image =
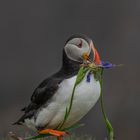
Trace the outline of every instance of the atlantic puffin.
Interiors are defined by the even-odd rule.
[[[26,127],[36,130],[41,134],[45,134],[49,133],[55,136],[60,140],[62,136],[66,134],[65,132],[56,130],[57,126],[63,121],[66,109],[69,105],[70,100],[72,92],[76,79],[79,70],[81,65],[88,62],[91,57],[94,57],[94,63],[100,64],[99,55],[93,44],[92,40],[88,37],[84,35],[72,35],[66,42],[63,49],[63,54],[62,65],[59,71],[47,78],[36,88],[31,97],[29,105],[23,108],[22,110],[24,113],[19,120],[14,123],[15,124],[28,126]],[[96,80],[93,74],[90,75],[90,83],[87,79],[88,72],[83,80],[76,88],[74,96],[72,108],[69,116],[63,127],[64,128],[70,127],[84,117],[95,104],[98,100],[100,96],[101,87],[100,86],[100,82]]]

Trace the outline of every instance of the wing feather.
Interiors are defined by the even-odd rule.
[[[47,101],[51,99],[51,98],[56,92],[58,88],[60,83],[63,79],[63,78],[62,78],[53,77],[49,78],[45,80],[36,88],[31,97],[31,101],[29,105],[28,106],[23,108],[21,111],[24,111],[23,117],[22,115],[21,118],[16,122],[13,124],[22,124],[20,123],[24,122],[25,119],[30,118],[32,117],[43,104],[47,103]]]

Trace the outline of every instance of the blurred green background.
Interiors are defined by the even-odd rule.
[[[140,45],[140,0],[119,0],[115,1],[111,0],[63,0],[55,1],[57,0],[26,0],[22,1],[16,0],[4,0],[0,2],[0,136],[3,137],[11,130],[17,132],[23,130],[19,127],[10,125],[18,119],[21,114],[20,109],[29,103],[30,97],[33,91],[40,82],[48,76],[57,71],[61,67],[62,49],[66,40],[71,35],[77,33],[85,34],[92,38],[95,45],[101,56],[102,60],[108,60],[116,64],[124,64],[124,66],[109,70],[104,73],[104,84],[103,91],[106,109],[108,115],[114,127],[116,135],[116,140],[129,140],[140,139],[140,85],[139,75],[140,67],[139,63]],[[87,134],[95,136],[98,139],[103,139],[106,135],[106,131],[105,127],[98,103],[88,114],[82,121],[86,124],[85,127],[79,129],[77,134]]]

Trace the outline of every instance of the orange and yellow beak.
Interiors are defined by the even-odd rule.
[[[83,60],[88,61],[89,60],[89,56],[88,53],[83,53]]]
[[[93,52],[94,56],[93,60],[96,65],[100,65],[101,63],[100,57],[98,52],[95,47],[92,47]]]
[[[94,56],[93,61],[96,65],[100,65],[101,63],[100,57],[98,51],[94,48],[96,47],[92,47],[93,54]],[[89,59],[89,57],[88,53],[84,53],[83,56],[83,60],[87,61],[91,61]]]

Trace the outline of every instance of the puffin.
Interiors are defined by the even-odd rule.
[[[94,46],[91,39],[85,35],[73,35],[69,37],[65,44],[63,48],[62,65],[60,69],[54,74],[50,76],[43,81],[39,85],[34,91],[30,99],[30,103],[20,111],[23,111],[23,115],[13,124],[23,125],[33,130],[35,130],[40,134],[50,134],[57,137],[58,140],[62,140],[62,137],[67,134],[65,131],[60,131],[56,128],[63,122],[67,106],[69,106],[73,88],[77,77],[78,72],[81,66],[82,65],[89,62],[90,60],[94,58],[94,64],[101,64],[98,52]],[[62,129],[68,128],[76,123],[80,120],[89,112],[99,99],[101,90],[100,83],[99,81],[95,79],[94,74],[90,74],[90,81],[86,79],[89,78],[88,71],[84,78],[78,86],[76,87],[72,106],[71,111],[68,118],[64,124]]]

